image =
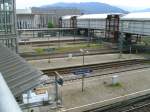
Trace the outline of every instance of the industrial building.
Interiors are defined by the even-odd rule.
[[[79,9],[73,8],[41,8],[33,7],[32,10],[32,12],[36,14],[41,13],[50,13],[55,14],[54,19],[55,17],[54,22],[54,23],[56,26],[57,28],[59,25],[59,21],[60,17],[67,15],[81,15],[81,11]]]
[[[48,26],[48,22],[52,22],[52,24],[55,24],[54,17],[55,17],[55,13],[33,13],[31,9],[17,9],[16,13],[17,17],[17,28],[20,29],[32,29],[43,28],[47,28]]]
[[[17,51],[17,45],[16,32],[15,17],[16,19],[15,12],[15,1],[13,0],[0,0],[0,42],[4,44],[8,47],[15,51]]]
[[[60,26],[59,25],[59,18],[62,16],[70,14],[74,15],[79,14],[77,15],[81,14],[80,10],[76,9],[59,9],[55,8],[57,9],[50,8],[46,10],[41,8],[33,8],[29,9],[17,9],[16,13],[17,17],[17,28],[20,29],[30,29],[43,28],[47,28],[48,26],[48,22],[50,22],[56,27]]]

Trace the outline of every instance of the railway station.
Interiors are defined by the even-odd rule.
[[[23,27],[27,29],[16,29],[17,24],[21,28],[24,23],[20,17],[21,24],[16,23],[16,0],[0,0],[0,112],[149,112],[150,110],[150,64],[150,12],[118,13],[84,14],[76,14],[61,16],[55,20],[57,26],[51,25],[46,17],[43,20],[44,26],[39,28]],[[50,12],[46,12],[46,15],[49,16]],[[37,23],[28,23],[31,25]],[[35,17],[41,20],[42,18]],[[38,13],[42,14],[43,12]]]

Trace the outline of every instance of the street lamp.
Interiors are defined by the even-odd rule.
[[[82,52],[83,60],[82,58],[83,62],[82,60],[84,66],[85,62],[85,53],[89,53],[90,52],[84,49],[80,49],[81,54]]]

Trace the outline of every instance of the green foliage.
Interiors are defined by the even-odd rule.
[[[39,54],[41,54],[45,51],[41,48],[36,48],[35,51]]]
[[[54,28],[54,26],[50,20],[48,23],[48,28]]]
[[[145,45],[150,45],[150,37],[145,37],[147,38],[142,38],[142,42],[143,41]]]
[[[110,84],[110,87],[121,87],[123,86],[119,83],[115,83],[117,84]]]
[[[56,48],[56,52],[61,52],[62,53],[72,51],[79,51],[81,49],[90,49],[88,48],[95,49],[102,48],[103,46],[104,45],[96,44],[90,44],[90,46],[87,46],[86,42],[85,44],[81,43],[83,44],[80,44],[72,46],[64,47]]]

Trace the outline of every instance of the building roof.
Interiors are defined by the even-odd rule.
[[[78,19],[103,19],[107,18],[107,15],[109,14],[87,14],[85,15],[79,16]]]
[[[16,14],[32,14],[32,10],[30,9],[16,9]]]
[[[80,15],[65,15],[67,16],[62,16],[62,19],[70,19],[75,16],[79,17],[78,16]]]
[[[123,20],[150,20],[150,12],[138,12],[136,13],[130,13],[126,15],[121,18]]]
[[[0,71],[2,74],[14,96],[20,95],[22,93],[36,86],[41,83],[41,77],[43,73],[40,71],[36,69],[30,65],[22,58],[17,54],[16,54],[9,49],[5,47],[1,44],[0,45]]]
[[[39,12],[33,13],[31,9],[16,9],[16,14],[19,15],[55,15],[55,13],[43,12]]]

